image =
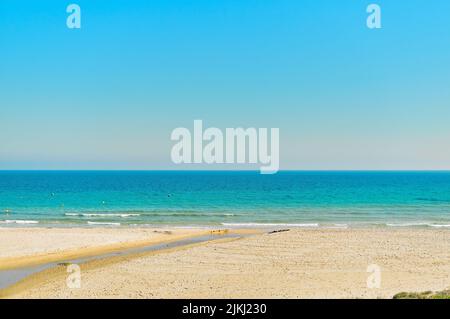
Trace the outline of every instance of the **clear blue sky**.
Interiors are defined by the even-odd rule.
[[[0,169],[164,169],[179,168],[170,161],[170,132],[178,126],[192,127],[194,119],[202,119],[206,126],[224,127],[279,127],[281,138],[281,169],[450,169],[450,0],[371,1],[349,0],[180,0],[40,1],[0,0]],[[377,2],[382,8],[382,30],[369,30],[366,26],[366,6]],[[66,27],[66,5],[78,3],[82,10],[82,30],[71,30]]]

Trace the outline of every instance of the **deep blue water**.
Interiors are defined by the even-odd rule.
[[[53,226],[76,225],[96,226],[105,223],[119,223],[123,225],[183,225],[187,226],[233,224],[298,224],[326,226],[362,225],[450,227],[450,172],[280,172],[274,175],[262,175],[257,172],[214,172],[198,171],[194,172],[158,171],[0,171],[0,227],[23,225]]]

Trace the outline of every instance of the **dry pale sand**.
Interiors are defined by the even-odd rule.
[[[255,235],[241,239],[228,239],[155,253],[91,262],[81,266],[82,286],[78,289],[69,289],[66,285],[66,273],[64,269],[54,269],[36,276],[24,282],[26,290],[18,290],[9,297],[25,298],[236,298],[390,298],[396,293],[403,291],[443,290],[450,287],[450,230],[406,229],[293,229],[282,233]],[[367,267],[373,263],[381,268],[381,287],[369,289],[367,285],[368,274]]]

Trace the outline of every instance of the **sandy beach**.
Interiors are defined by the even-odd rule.
[[[443,290],[450,287],[450,231],[443,229],[397,229],[376,228],[372,229],[292,229],[287,232],[251,234],[242,238],[227,238],[167,250],[96,260],[81,265],[82,288],[71,289],[66,286],[67,271],[63,265],[31,276],[18,284],[2,292],[2,297],[17,298],[390,298],[397,293],[407,291]],[[189,237],[201,234],[205,230],[185,229],[160,230],[123,228],[119,229],[1,229],[0,234],[0,266],[5,266],[5,261],[18,260],[32,262],[34,256],[64,256],[67,252],[82,254],[88,252],[97,252],[157,242]],[[369,265],[376,265],[380,270],[380,288],[368,288],[367,281],[371,273],[366,271]]]
[[[59,260],[91,256],[109,252],[120,251],[127,248],[145,246],[162,242],[166,242],[203,234],[208,231],[203,229],[185,228],[170,229],[160,228],[155,229],[145,228],[0,228],[0,270],[33,265]]]

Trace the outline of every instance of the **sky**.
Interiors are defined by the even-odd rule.
[[[170,152],[174,142],[170,140],[171,131],[178,127],[193,128],[193,120],[201,119],[205,127],[230,128],[242,127],[280,128],[280,169],[319,170],[450,169],[450,0],[374,0],[370,1],[352,0],[156,0],[149,1],[129,0],[42,0],[38,1],[0,0],[0,169],[246,169],[245,165],[212,166],[206,165],[177,166],[171,161]],[[366,8],[371,2],[381,6],[382,29],[368,29]],[[81,7],[81,29],[68,29],[66,8],[72,2]]]

